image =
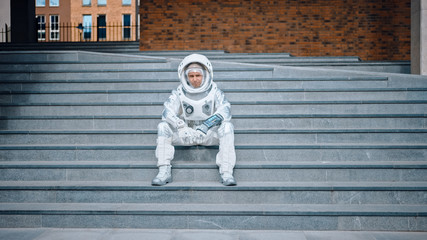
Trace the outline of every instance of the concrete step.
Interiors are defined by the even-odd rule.
[[[397,206],[405,204],[420,205],[425,203],[424,195],[427,190],[427,185],[423,182],[336,182],[261,182],[239,181],[237,186],[230,188],[222,186],[215,178],[210,181],[197,182],[185,181],[181,182],[175,181],[163,187],[151,187],[151,180],[117,181],[14,181],[1,182],[0,189],[3,194],[0,197],[0,203],[7,203],[162,203],[166,204],[177,203],[188,204],[192,203],[215,204],[345,204],[353,205],[368,204],[393,204]],[[355,196],[355,192],[360,193]]]
[[[390,87],[404,87],[402,86],[409,87],[416,87],[427,86],[427,78],[426,76],[416,75],[412,75],[408,74],[404,75],[400,74],[395,74],[397,75],[390,75],[391,77],[389,78],[388,85]]]
[[[6,203],[0,205],[1,227],[12,227],[77,228],[81,227],[90,228],[103,228],[107,227],[122,228],[154,228],[195,229],[254,229],[321,230],[373,230],[414,231],[425,230],[422,223],[426,221],[427,209],[426,205],[403,205],[398,208],[394,205],[360,204],[355,205],[337,204],[190,204],[160,204],[88,203],[71,203],[67,204],[39,203]]]
[[[282,66],[290,66],[303,67],[324,69],[339,70],[359,71],[368,72],[390,73],[405,74],[411,74],[411,65],[410,61],[372,61],[350,62],[300,62],[290,62],[284,61],[276,63]],[[275,62],[270,62],[273,64]]]
[[[348,187],[347,191],[356,191],[357,187],[350,190],[351,186],[365,185],[369,183],[388,182],[392,184],[405,183],[405,187],[415,186],[417,182],[427,181],[427,161],[371,162],[345,162],[341,161],[329,162],[262,162],[246,161],[242,159],[237,162],[234,175],[238,181],[247,182],[255,181],[254,175],[258,183],[268,182],[275,186],[299,186],[307,187],[305,182],[314,182],[323,183],[323,185],[314,184],[312,189],[319,186],[329,187],[330,184],[343,184]],[[46,161],[18,161],[10,162],[6,161],[0,162],[0,179],[4,185],[8,185],[10,181],[18,181],[15,185],[22,181],[63,181],[70,186],[87,182],[100,181],[108,186],[108,182],[114,185],[117,182],[137,181],[136,185],[147,186],[157,174],[156,160],[153,158],[148,161],[132,161],[124,160],[120,162],[114,161],[58,161],[54,162]],[[212,182],[219,186],[219,178],[218,169],[213,160],[199,159],[189,162],[178,161],[173,162],[173,175],[175,183],[185,182],[190,185],[194,182]]]
[[[60,62],[65,64],[69,63],[84,62],[112,62],[112,61],[125,63],[132,62],[136,62],[140,61],[143,62],[147,60],[155,60],[155,59],[164,61],[166,58],[145,56],[135,54],[111,53],[99,52],[82,49],[72,50],[68,49],[58,49],[42,50],[39,45],[35,48],[24,49],[15,51],[11,45],[9,45],[5,48],[0,47],[4,51],[0,51],[0,64],[28,64],[51,63],[56,63]],[[106,47],[108,48],[116,47],[111,45]],[[24,44],[24,47],[28,47],[28,44]]]
[[[139,41],[124,41],[120,42],[108,41],[103,42],[48,42],[26,43],[10,43],[0,44],[1,49],[6,52],[11,52],[11,54],[16,54],[17,51],[25,52],[28,51],[32,51],[40,53],[53,52],[57,51],[58,49],[64,52],[73,52],[73,49],[111,49],[133,49],[138,50],[139,46]]]
[[[0,230],[0,238],[8,237],[13,239],[22,236],[26,237],[19,240],[36,240],[40,236],[46,239],[73,239],[77,236],[81,239],[95,239],[99,238],[110,239],[127,239],[131,238],[138,239],[173,239],[178,240],[195,239],[251,239],[255,240],[260,239],[349,239],[355,240],[378,239],[400,240],[404,239],[419,240],[425,240],[427,237],[427,233],[423,232],[387,231],[345,231],[341,230],[335,231],[314,231],[260,230],[230,230],[182,229],[133,229],[97,228],[93,229],[81,228],[72,229],[54,228],[4,228]]]
[[[211,60],[223,60],[228,59],[226,60],[239,59],[275,59],[288,58],[292,56],[288,53],[226,53],[219,51],[202,51],[201,55],[202,54],[206,56]],[[170,57],[179,58],[183,58],[188,55],[195,53],[200,53],[195,51],[141,51],[140,54],[146,56]]]
[[[301,67],[275,67],[273,74],[273,78],[313,78],[314,75],[318,78],[342,77],[345,72],[347,77],[388,77],[387,87],[405,87],[410,88],[421,87],[425,87],[427,83],[427,77],[418,75],[404,74],[382,73],[367,72],[359,71],[351,71],[339,70],[335,71],[330,69],[319,68]]]
[[[252,63],[278,65],[286,65],[290,64],[295,65],[300,65],[304,64],[308,65],[325,64],[325,65],[332,64],[345,64],[360,63],[361,61],[359,57],[355,56],[343,56],[321,57],[288,57],[269,55],[262,55],[258,56],[248,55],[248,56],[231,54],[231,56],[227,56],[223,57],[221,56],[215,56],[210,60],[216,59],[220,59],[224,61],[230,61],[242,63]]]
[[[80,53],[76,51],[72,52],[64,51],[22,51],[16,50],[18,51],[0,51],[0,62],[3,64],[18,63],[22,63],[29,62],[27,63],[40,62],[45,62],[58,61],[71,62],[69,61],[75,62],[79,60]]]
[[[250,99],[253,101],[319,101],[323,100],[334,101],[362,100],[366,101],[375,100],[427,100],[427,88],[413,88],[409,89],[397,88],[392,89],[388,88],[377,88],[373,89],[370,88],[366,89],[253,89],[249,90],[245,89],[228,89],[224,90],[228,100],[232,102],[243,101]],[[23,102],[68,102],[66,103],[76,102],[142,102],[148,99],[152,101],[165,101],[170,95],[171,90],[156,90],[70,90],[66,91],[62,90],[52,91],[0,91],[0,101],[5,103],[14,102],[18,103]]]
[[[427,145],[419,144],[310,144],[290,144],[268,145],[236,145],[236,154],[238,158],[247,161],[328,161],[358,161],[362,162],[371,161],[425,161],[427,153]],[[127,161],[151,161],[155,162],[154,158],[155,142],[150,145],[125,145],[121,144],[107,145],[80,145],[76,144],[70,145],[0,145],[0,161],[60,161],[120,161],[124,159]],[[214,159],[218,151],[218,147],[176,147],[175,156],[175,161],[196,161],[202,159]]]
[[[277,129],[345,129],[361,129],[365,128],[370,129],[382,129],[385,125],[389,129],[423,129],[427,128],[425,114],[316,114],[298,114],[294,115],[288,114],[260,115],[255,115],[247,114],[245,115],[233,115],[232,122],[238,130],[244,126],[247,129],[266,129],[270,128]],[[86,115],[78,116],[0,116],[0,129],[5,130],[56,130],[60,129],[67,130],[103,130],[116,130],[133,128],[140,129],[155,129],[160,121],[161,115],[127,115],[120,116],[108,115],[104,116]]]
[[[421,100],[393,100],[389,101],[375,100],[367,101],[363,100],[345,101],[249,101],[248,100],[231,102],[232,106],[233,115],[244,115],[250,113],[254,115],[272,115],[285,113],[290,115],[301,114],[347,114],[423,114],[427,112],[427,101]],[[111,103],[107,102],[91,103],[86,102],[78,103],[60,103],[56,102],[52,103],[48,102],[42,103],[0,103],[2,116],[53,116],[104,115],[111,115],[115,116],[120,115],[132,115],[136,113],[146,115],[161,114],[163,107],[163,101],[161,102],[121,102]]]
[[[427,129],[291,129],[271,129],[237,129],[235,132],[235,144],[240,145],[256,145],[265,144],[269,145],[286,144],[427,144]],[[126,130],[21,130],[4,130],[0,131],[0,144],[6,145],[43,144],[80,144],[78,145],[109,144],[148,145],[156,142],[157,136],[157,130],[153,129],[144,130],[138,129],[128,129]]]
[[[81,90],[145,90],[150,89],[167,90],[171,91],[179,85],[178,79],[92,79],[90,80],[84,79],[78,80],[0,80],[0,86],[3,91],[36,91]],[[242,89],[243,85],[246,90],[253,89],[314,89],[321,88],[319,89],[331,88],[329,89],[342,88],[350,89],[359,88],[387,88],[387,78],[380,77],[378,78],[371,78],[367,77],[359,78],[334,78],[314,78],[310,79],[304,78],[274,78],[238,79],[226,79],[214,78],[219,88],[224,90],[233,89]]]
[[[149,69],[111,69],[89,70],[77,70],[73,71],[67,70],[56,70],[42,71],[22,72],[19,70],[15,71],[9,70],[0,72],[0,79],[5,80],[67,80],[90,79],[156,79],[160,78],[177,79],[177,72],[176,68],[159,68],[153,69],[147,68]],[[215,76],[221,78],[243,78],[256,77],[261,78],[272,77],[273,68],[267,67],[256,67],[237,68],[231,68],[215,69]]]
[[[15,63],[4,63],[0,62],[0,72],[25,72],[23,73],[51,72],[66,71],[75,72],[84,71],[82,72],[91,71],[100,71],[105,70],[107,71],[113,69],[118,70],[120,69],[124,71],[128,70],[139,69],[158,69],[171,68],[170,64],[164,59],[137,59],[127,62],[118,61],[110,60],[109,62],[77,61],[49,61],[37,62]]]
[[[171,63],[164,57],[154,57],[139,58],[131,57],[126,61],[116,57],[121,56],[110,54],[100,55],[97,60],[88,58],[80,60],[82,58],[77,54],[78,57],[65,57],[62,59],[35,58],[28,60],[13,59],[13,56],[5,54],[12,58],[7,61],[0,61],[0,71],[9,72],[38,72],[42,71],[51,72],[55,72],[59,70],[67,70],[72,71],[81,70],[120,69],[137,69],[138,67],[151,66],[156,68],[163,67],[172,67]],[[291,58],[278,55],[234,55],[211,56],[211,58],[214,69],[220,68],[227,65],[227,61],[242,63],[256,63],[266,65],[289,65],[304,66],[308,65],[313,66],[324,66],[357,65],[372,65],[376,64],[389,65],[393,62],[378,62],[374,63],[364,62],[360,62],[357,57],[313,57],[315,58],[305,57]],[[408,64],[405,62],[394,62],[396,64]],[[175,69],[175,64],[172,65]],[[108,59],[101,59],[103,57]]]

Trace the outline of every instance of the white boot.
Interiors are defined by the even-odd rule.
[[[156,177],[152,180],[152,185],[155,186],[161,186],[166,184],[172,182],[171,167],[171,165],[164,165],[159,167],[159,172]]]
[[[232,174],[228,172],[225,172],[221,174],[221,183],[225,186],[233,186],[237,185],[237,184]]]

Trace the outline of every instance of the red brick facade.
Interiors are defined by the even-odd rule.
[[[144,51],[165,50],[222,50],[234,53],[250,52],[254,53],[261,52],[271,53],[280,52],[287,52],[297,56],[358,56],[365,60],[410,60],[410,31],[411,19],[410,0],[308,0],[304,1],[292,0],[273,1],[265,0],[182,0],[178,1],[158,0],[141,0],[141,30],[140,49]]]

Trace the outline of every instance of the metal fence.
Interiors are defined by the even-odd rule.
[[[139,26],[135,25],[125,26],[121,23],[109,23],[102,26],[87,25],[68,23],[59,23],[61,24],[51,25],[46,24],[42,25],[38,25],[37,34],[38,42],[90,42],[113,41],[135,41],[139,40]]]
[[[9,27],[6,23],[3,29],[2,27],[0,30],[0,42],[10,42],[11,40],[11,30],[10,25]]]

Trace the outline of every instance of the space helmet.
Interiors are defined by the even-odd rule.
[[[206,56],[199,54],[191,54],[183,59],[181,63],[179,64],[178,69],[178,76],[180,80],[185,91],[189,93],[201,93],[207,91],[211,87],[213,79],[213,69],[211,63]],[[195,71],[201,73],[203,76],[203,80],[201,85],[197,88],[193,87],[190,83],[188,79],[188,73],[191,71]]]

